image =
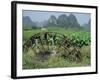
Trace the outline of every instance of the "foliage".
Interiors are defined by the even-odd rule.
[[[69,37],[75,44],[76,45],[80,47],[85,46],[91,45],[90,44],[90,34],[87,32],[78,32],[80,33],[76,33],[69,36],[71,37]]]
[[[87,47],[82,47],[81,50],[83,60],[79,62],[72,61],[71,62],[67,56],[66,58],[59,56],[49,56],[48,59],[44,60],[44,61],[37,56],[36,55],[32,55],[35,53],[30,53],[32,51],[27,52],[29,53],[25,53],[23,55],[23,69],[33,69],[48,68],[55,68],[59,67],[57,68],[66,67],[78,67],[85,66],[89,66],[91,61],[89,60],[91,59],[90,56],[90,46],[85,46]]]
[[[80,47],[85,46],[91,45],[90,44],[91,41],[90,32],[83,31],[79,29],[75,28],[77,29],[73,28],[75,29],[69,28],[70,29],[60,28],[55,27],[53,28],[47,28],[47,31],[50,32],[55,32],[60,33],[65,35],[76,45]],[[23,40],[27,40],[32,36],[37,33],[41,32],[45,32],[40,29],[30,29],[32,30],[27,30],[29,31],[25,30],[23,32]]]
[[[42,55],[43,57],[42,53],[43,54],[42,52],[38,54],[35,54],[34,50],[33,49],[29,49],[29,51],[27,53],[23,52],[23,69],[35,69],[46,68],[50,68],[65,67],[75,67],[86,66],[90,66],[91,59],[90,55],[91,57],[90,52],[90,44],[91,46],[90,41],[91,43],[90,38],[91,38],[90,36],[90,32],[83,31],[79,29],[75,28],[74,29],[70,28],[67,29],[63,28],[51,27],[53,28],[48,27],[50,28],[47,28],[47,30],[43,31],[41,29],[37,29],[23,30],[23,42],[27,41],[30,37],[37,33],[41,32],[41,33],[46,31],[51,32],[55,32],[60,33],[65,35],[76,45],[80,47],[81,56],[82,60],[81,58],[82,61],[77,62],[73,60],[71,62],[70,58],[74,56],[73,55],[68,57],[69,56],[66,56],[62,55],[58,56],[46,55],[49,57],[45,59],[45,60],[41,58],[44,58],[40,56]],[[66,54],[65,52],[64,54]]]

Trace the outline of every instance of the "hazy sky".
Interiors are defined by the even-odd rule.
[[[58,16],[62,14],[66,14],[67,16],[72,12],[57,12],[45,11],[41,11],[27,10],[23,10],[23,16],[29,16],[30,17],[32,21],[39,21],[40,22],[41,21],[48,20],[51,15],[54,15],[57,19],[58,17]],[[88,13],[73,13],[76,17],[78,21],[80,24],[81,25],[85,23],[88,23],[89,19],[91,19],[91,15]]]

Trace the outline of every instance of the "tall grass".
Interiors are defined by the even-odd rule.
[[[90,52],[90,46],[84,46],[86,47],[82,47],[80,51],[81,51],[82,57],[82,61],[78,62],[74,61],[70,61],[69,58],[66,57],[66,58],[59,56],[54,56],[48,55],[49,57],[47,59],[43,60],[38,56],[35,54],[34,55],[34,50],[33,52],[31,48],[28,52],[29,53],[23,53],[23,69],[35,69],[46,68],[50,68],[65,67],[77,67],[86,66],[90,66],[91,65],[90,61],[91,63],[90,59],[91,61]]]

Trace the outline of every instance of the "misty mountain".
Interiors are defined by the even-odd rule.
[[[77,27],[75,28],[80,27],[80,24],[78,22],[76,17],[72,14],[71,13],[68,17],[69,25],[71,27]]]
[[[56,28],[57,24],[57,20],[55,16],[53,15],[51,15],[49,19],[46,21],[44,21],[44,27],[54,27],[55,26]]]
[[[54,15],[51,15],[50,19],[49,17],[49,25],[50,23],[52,27],[52,25],[55,26],[57,25],[57,20],[55,16]]]
[[[83,26],[81,26],[85,29],[83,30],[90,31],[91,31],[91,20],[89,20],[88,23],[83,24]]]
[[[59,27],[68,27],[69,26],[69,22],[68,17],[64,14],[63,14],[59,16],[57,20],[57,23]]]
[[[72,14],[71,13],[68,17],[66,14],[61,14],[63,15],[59,15],[57,19],[54,15],[51,15],[50,17],[45,25],[45,27],[57,27],[70,28],[79,28],[80,26],[80,25],[77,20],[76,16],[75,16]]]
[[[37,23],[32,21],[29,16],[24,16],[23,19],[23,25],[24,27],[28,27],[33,28],[31,27],[36,27]]]
[[[38,21],[36,22],[31,20],[29,16],[24,16],[23,19],[23,26],[29,28],[33,28],[46,27],[56,27],[69,28],[83,28],[88,31],[90,31],[90,27],[91,25],[90,24],[90,19],[89,21],[89,22],[88,22],[81,26],[83,27],[80,27],[80,25],[81,24],[79,24],[75,15],[71,13],[68,17],[66,14],[58,15],[60,16],[56,17],[53,15],[52,15],[47,19],[49,20],[44,20],[40,22]]]

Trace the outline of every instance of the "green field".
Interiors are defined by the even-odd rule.
[[[44,57],[42,53],[40,54],[37,55],[39,56],[36,55],[33,48],[29,48],[27,52],[23,52],[23,69],[34,69],[39,68],[37,69],[44,68],[49,68],[64,67],[78,67],[85,66],[89,66],[92,64],[90,63],[91,59],[90,49],[91,43],[90,45],[91,40],[90,36],[90,32],[87,32],[80,29],[73,29],[57,28],[47,28],[46,30],[36,29],[31,29],[27,30],[23,29],[23,44],[32,36],[37,33],[48,32],[53,32],[62,34],[66,36],[74,43],[78,46],[80,51],[81,57],[80,61],[75,61],[70,59],[70,57],[63,57],[63,55],[59,56],[49,56],[47,54],[43,54],[48,56],[47,59],[46,60],[42,60],[43,58]],[[65,52],[64,54],[66,54]],[[42,55],[42,59],[41,58]],[[47,48],[47,45],[46,46]]]

